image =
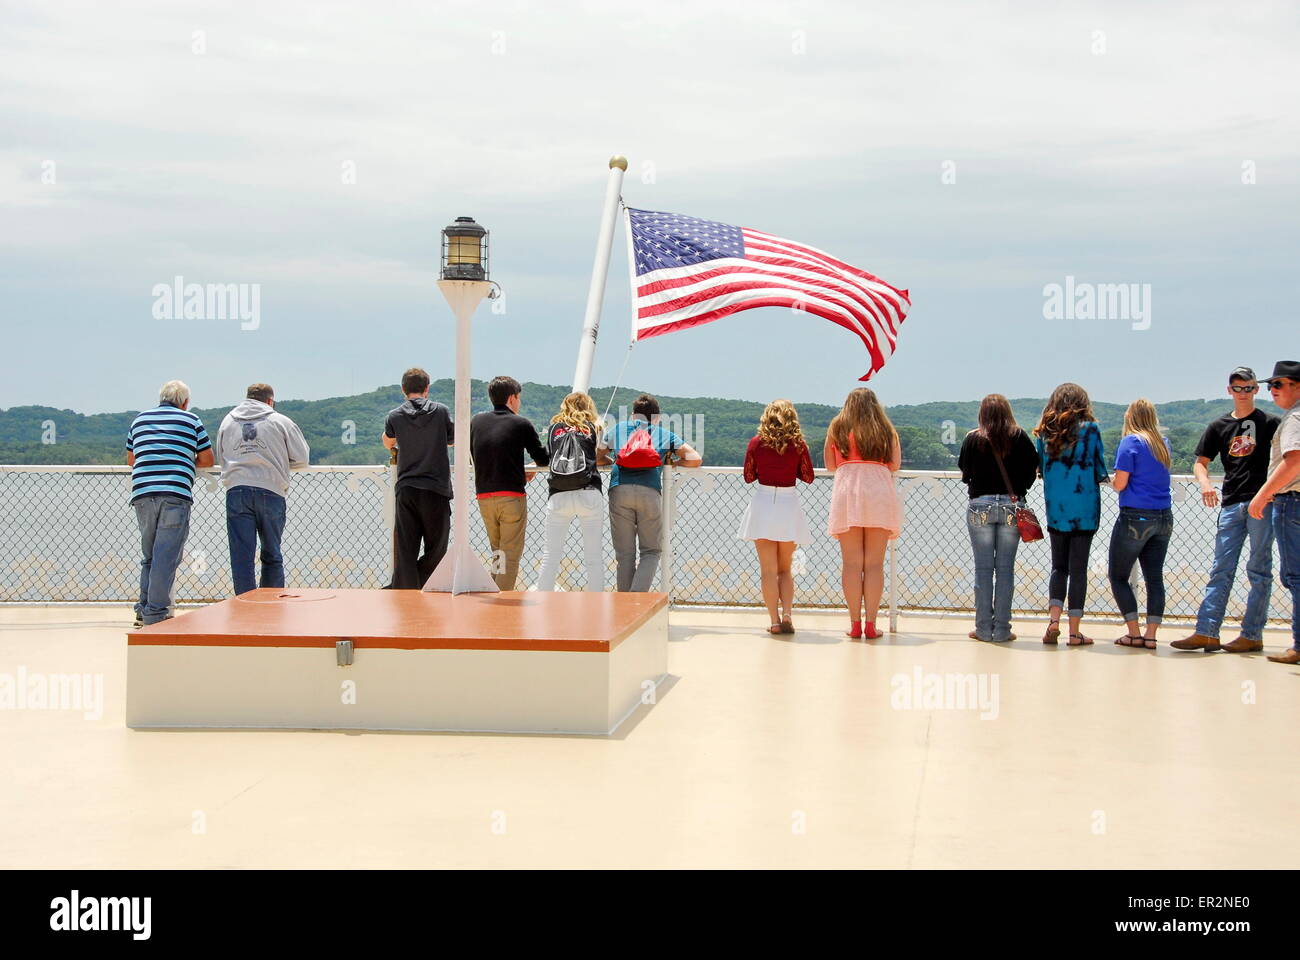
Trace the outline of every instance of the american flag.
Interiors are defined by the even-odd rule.
[[[861,338],[871,355],[871,370],[860,380],[869,380],[884,365],[895,349],[898,331],[910,306],[909,294],[818,249],[751,229],[670,213],[627,208],[633,262],[634,341],[706,323],[741,310],[767,306],[786,307],[816,315],[846,327]]]

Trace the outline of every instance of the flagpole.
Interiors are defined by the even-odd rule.
[[[593,268],[572,388],[573,392],[585,392],[589,389],[591,372],[612,245],[614,228],[624,173],[627,168],[627,159],[619,154],[609,159],[610,172],[597,241]]]

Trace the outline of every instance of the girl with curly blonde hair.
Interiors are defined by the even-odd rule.
[[[795,488],[796,480],[812,484],[814,476],[810,453],[804,439],[796,410],[789,400],[777,399],[768,404],[761,417],[757,433],[748,443],[744,465],[744,479],[747,484],[757,483],[743,517],[738,536],[754,542],[760,565],[762,592],[771,622],[768,633],[794,633],[791,616],[793,600],[792,557],[797,545],[812,542],[805,515]]]

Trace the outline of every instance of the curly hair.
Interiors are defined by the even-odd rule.
[[[1078,384],[1067,382],[1058,386],[1052,393],[1033,432],[1035,436],[1043,439],[1050,456],[1057,457],[1066,445],[1074,443],[1077,438],[1079,423],[1096,420],[1087,392]]]
[[[797,412],[792,403],[785,399],[776,399],[767,405],[761,417],[757,434],[762,444],[782,454],[791,445],[797,447],[805,442]]]
[[[893,448],[898,439],[898,435],[873,390],[864,387],[855,389],[849,393],[840,412],[832,419],[827,435],[828,440],[845,459],[849,457],[849,436],[851,435],[860,457],[865,460],[889,462],[893,455]]]
[[[551,418],[551,423],[562,423],[575,429],[597,431],[598,415],[594,404],[589,395],[583,392],[572,392],[563,399],[559,412]]]

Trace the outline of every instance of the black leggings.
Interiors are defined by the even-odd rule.
[[[1079,531],[1063,532],[1049,529],[1052,566],[1049,587],[1049,605],[1063,605],[1069,616],[1082,616],[1087,586],[1087,566],[1091,543],[1096,531]]]

